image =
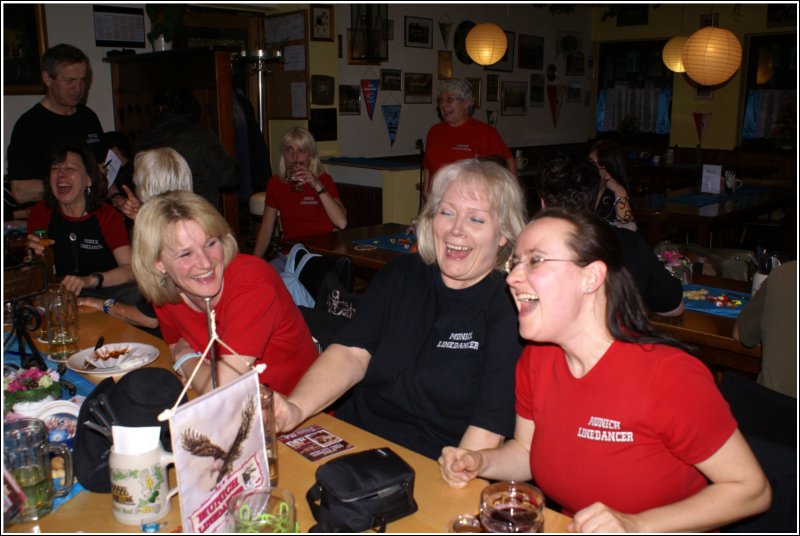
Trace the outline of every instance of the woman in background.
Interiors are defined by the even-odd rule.
[[[601,179],[601,186],[595,214],[615,225],[635,231],[637,228],[632,213],[629,194],[630,190],[622,151],[618,144],[612,141],[602,140],[592,144],[589,155],[590,160],[597,166]]]
[[[278,213],[280,212],[280,222],[284,238],[325,233],[338,229],[344,229],[347,225],[346,209],[340,199],[335,183],[330,175],[323,171],[314,138],[306,128],[292,127],[284,134],[281,149],[281,155],[279,163],[279,174],[274,176],[268,181],[265,197],[265,210],[254,248],[254,256],[264,257],[272,238]]]

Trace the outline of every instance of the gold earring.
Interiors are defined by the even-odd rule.
[[[162,273],[161,276],[159,283],[162,288],[166,288],[167,284],[167,277],[166,273]]]

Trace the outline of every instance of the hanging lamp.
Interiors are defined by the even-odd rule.
[[[681,73],[686,71],[682,59],[682,54],[685,43],[689,38],[686,36],[675,36],[666,43],[662,51],[662,59],[667,68],[674,72]]]
[[[742,56],[742,48],[740,42],[732,32],[722,28],[710,26],[702,28],[689,37],[683,48],[682,58],[686,73],[690,78],[699,84],[707,86],[712,86],[720,84],[728,80],[740,67]]]
[[[475,25],[467,34],[465,43],[468,55],[474,62],[480,65],[491,65],[498,62],[505,54],[507,46],[507,39],[504,31],[497,24],[489,22],[486,22]]]

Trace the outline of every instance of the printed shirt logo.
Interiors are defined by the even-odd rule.
[[[465,144],[461,143],[452,147],[453,152],[454,151],[467,152],[473,152],[472,148],[469,144]]]
[[[96,239],[85,238],[80,242],[79,247],[84,250],[99,250],[104,249],[104,245],[100,240]]]
[[[621,430],[621,425],[620,421],[592,416],[587,423],[587,428],[578,426],[577,437],[588,440],[593,441],[616,443],[631,443],[634,441],[633,432]]]
[[[459,350],[464,349],[478,350],[480,345],[479,341],[473,341],[473,332],[468,332],[464,333],[451,333],[447,340],[440,340],[435,347],[440,348],[455,349]]]

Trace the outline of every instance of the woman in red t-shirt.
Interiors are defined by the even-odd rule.
[[[280,212],[282,230],[284,238],[325,233],[338,229],[344,229],[347,224],[346,210],[339,197],[337,189],[331,176],[323,171],[314,138],[306,128],[292,127],[283,136],[279,166],[279,174],[274,176],[268,181],[262,223],[257,236],[253,254],[258,257],[263,257],[272,237],[278,212]]]

